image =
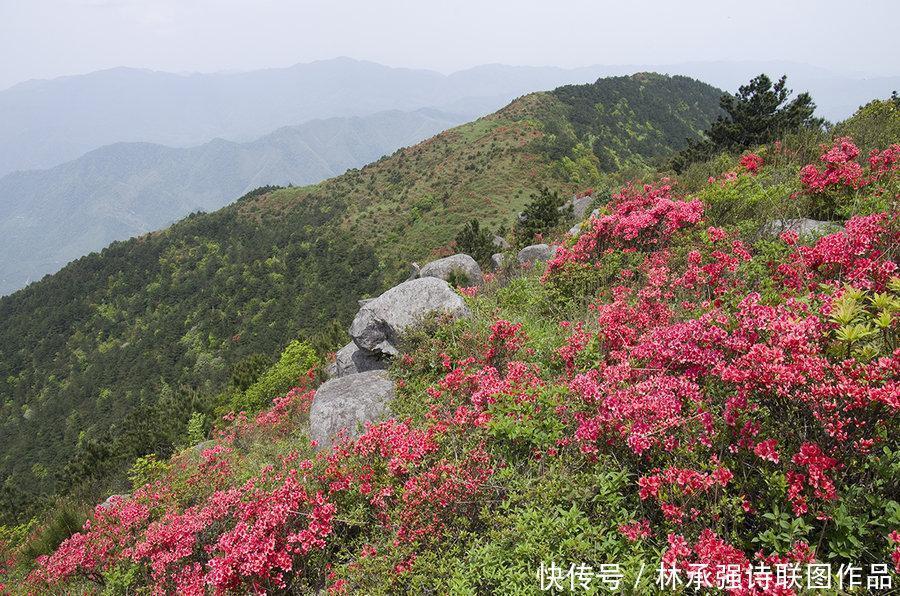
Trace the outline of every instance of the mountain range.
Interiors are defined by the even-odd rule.
[[[872,97],[885,97],[900,86],[900,76],[875,78],[841,73],[797,63],[781,62],[700,62],[671,64],[595,65],[578,68],[484,65],[446,75],[434,71],[394,68],[346,57],[291,66],[238,73],[178,74],[122,67],[75,76],[23,82],[0,92],[0,176],[14,170],[53,167],[109,143],[136,141],[181,146],[198,145],[217,137],[245,142],[287,125],[295,125],[311,119],[369,114],[390,109],[409,111],[424,107],[476,116],[492,112],[522,94],[567,84],[592,82],[599,77],[623,75],[646,71],[689,76],[729,90],[763,72],[775,76],[786,73],[794,90],[811,92],[822,116],[834,120],[845,118]]]
[[[413,112],[389,111],[362,117],[331,118],[283,128],[252,141],[241,143],[217,139],[196,147],[176,148],[150,143],[119,143],[98,148],[75,160],[50,169],[9,173],[0,180],[0,296],[58,269],[70,261],[107,245],[166,226],[192,212],[215,210],[256,187],[268,185],[311,184],[361,166],[404,146],[412,145],[467,119],[463,116],[423,109]]]

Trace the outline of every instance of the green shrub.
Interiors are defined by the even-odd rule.
[[[36,530],[26,541],[23,548],[23,556],[28,560],[34,560],[43,555],[48,555],[54,552],[62,542],[77,532],[81,530],[87,515],[82,507],[77,507],[67,502],[59,502],[46,516],[44,520],[39,520],[36,524]]]
[[[254,412],[259,411],[274,398],[285,393],[292,387],[296,386],[302,376],[317,365],[318,361],[314,350],[305,342],[294,340],[283,351],[278,361],[268,369],[265,373],[242,394],[233,398],[230,405],[232,410]]]
[[[153,482],[165,476],[171,466],[167,462],[159,461],[155,453],[149,455],[137,458],[130,469],[128,475],[134,491],[145,485]]]

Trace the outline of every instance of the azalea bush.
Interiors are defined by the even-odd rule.
[[[900,573],[900,273],[895,148],[880,149],[861,164],[850,139],[837,139],[821,163],[797,164],[786,178],[787,159],[776,146],[745,154],[695,194],[680,194],[676,180],[627,184],[542,268],[520,271],[510,279],[490,278],[478,292],[465,292],[474,317],[456,321],[434,316],[406,335],[392,372],[397,390],[390,418],[318,452],[304,430],[317,377],[313,369],[260,413],[234,412],[218,423],[212,448],[186,450],[163,466],[140,461],[143,487],[96,508],[82,529],[37,561],[26,583],[33,591],[129,591],[146,585],[152,593],[420,593],[517,593],[537,591],[536,571],[542,563],[622,564],[625,584],[640,593],[657,589],[656,568],[706,574],[694,579],[699,587],[715,588],[718,565],[741,571],[726,591],[739,595],[775,591],[756,570],[789,563],[883,564]],[[853,211],[837,230],[816,238],[760,234],[761,224],[740,199],[786,213],[828,191],[842,196],[834,204]]]

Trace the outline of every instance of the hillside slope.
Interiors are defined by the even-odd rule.
[[[256,415],[224,417],[210,440],[182,449],[169,460],[137,460],[127,490],[95,507],[80,530],[25,526],[13,530],[6,582],[13,592],[212,593],[521,594],[622,591],[636,593],[802,594],[844,585],[851,592],[887,592],[900,581],[900,191],[900,103],[875,101],[835,132],[801,130],[767,146],[694,164],[675,180],[663,174],[655,184],[626,183],[571,235],[561,225],[547,234],[558,248],[547,263],[509,263],[486,277],[482,287],[452,288],[439,280],[426,281],[459,308],[391,331],[390,343],[399,351],[388,370],[342,376],[320,386],[314,375],[294,376],[295,387],[269,391],[275,401]],[[373,313],[390,305],[406,316],[434,308],[433,298],[399,299],[395,290],[361,309],[351,331],[360,348],[381,338]],[[310,438],[326,439],[339,428],[359,431],[325,450]],[[393,389],[385,416],[368,406],[386,387]],[[295,345],[303,370],[314,363]],[[405,297],[425,280],[403,283]],[[797,220],[823,214],[834,221]]]
[[[308,185],[363,165],[404,146],[412,145],[463,121],[467,118],[426,109],[413,112],[390,111],[363,117],[326,119],[283,128],[245,144],[218,139],[200,146],[182,149],[144,143],[121,143],[97,149],[76,160],[48,170],[12,173],[0,179],[0,294],[6,294],[63,267],[67,262],[112,243],[162,228],[192,212],[217,210],[252,189],[267,185]]]
[[[593,149],[614,154],[617,162],[641,167],[684,145],[686,132],[702,130],[718,112],[718,90],[697,81],[654,75],[601,79],[584,92],[590,95],[615,97],[621,128],[570,120],[578,111],[565,94],[547,93],[528,95],[496,113],[318,185],[253,193],[216,213],[192,216],[164,231],[110,246],[0,301],[0,465],[2,513],[16,516],[40,506],[40,498],[79,486],[93,496],[113,488],[135,457],[149,453],[166,454],[173,447],[163,428],[184,428],[192,411],[211,413],[217,396],[247,359],[270,359],[291,340],[299,337],[336,348],[358,299],[406,276],[407,263],[446,251],[458,228],[475,217],[488,226],[510,225],[537,186],[549,185],[567,192],[607,178]],[[632,143],[623,138],[639,130],[655,139],[652,144]],[[680,99],[667,109],[653,97],[674,98]],[[597,106],[597,115],[612,107]]]

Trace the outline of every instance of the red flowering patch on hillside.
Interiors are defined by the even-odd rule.
[[[424,552],[450,541],[488,535],[483,518],[508,505],[514,486],[504,483],[521,469],[554,461],[578,472],[613,461],[625,470],[621,499],[634,507],[626,517],[615,518],[611,534],[625,549],[645,543],[662,553],[662,566],[686,572],[699,590],[717,586],[721,567],[739,571],[726,591],[733,594],[770,593],[774,588],[747,570],[783,563],[841,558],[823,541],[784,539],[785,528],[813,528],[824,537],[860,485],[882,487],[873,481],[894,451],[900,419],[900,318],[890,307],[897,294],[897,212],[851,217],[841,230],[803,246],[796,235],[783,236],[777,252],[767,254],[732,228],[708,226],[701,200],[677,196],[665,180],[659,186],[626,186],[571,247],[561,247],[543,275],[544,288],[571,274],[598,271],[608,255],[628,256],[628,267],[597,293],[579,320],[551,322],[566,339],[533,341],[527,319],[493,317],[451,349],[429,343],[400,359],[404,371],[417,370],[428,380],[417,387],[411,372],[397,390],[425,414],[369,425],[358,438],[341,441],[328,453],[296,449],[247,475],[246,446],[254,441],[302,440],[292,435],[308,411],[313,392],[298,387],[256,417],[235,413],[217,436],[218,445],[193,458],[174,459],[176,473],[96,511],[84,527],[38,564],[30,579],[35,587],[57,589],[73,577],[102,584],[104,572],[123,563],[135,564],[157,593],[273,592],[294,587],[354,591],[360,570],[379,561],[394,582],[414,571]],[[881,333],[861,336],[882,342],[860,355],[833,313],[848,290],[868,296]],[[803,170],[810,192],[836,185],[865,189],[854,165],[858,152],[847,138],[822,155],[827,169]],[[900,567],[900,532],[885,528],[887,514],[877,513],[877,534],[865,554]],[[883,177],[897,176],[895,151],[873,153],[871,169]],[[751,153],[741,161],[748,173],[759,172],[763,162]],[[778,540],[778,548],[760,548],[754,540]],[[595,498],[594,486],[584,487],[585,499]]]

